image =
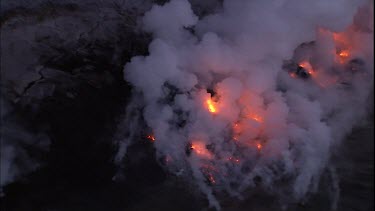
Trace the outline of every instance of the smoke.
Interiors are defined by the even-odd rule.
[[[134,100],[138,102],[142,101],[143,118],[155,137],[154,145],[160,158],[170,172],[194,182],[201,191],[206,194],[211,206],[220,209],[220,197],[223,192],[239,197],[246,191],[258,186],[291,201],[302,201],[317,190],[320,176],[327,168],[332,150],[366,115],[366,107],[373,83],[373,29],[371,21],[373,17],[373,4],[362,0],[308,1],[263,1],[227,0],[212,14],[200,18],[196,16],[187,0],[172,0],[162,6],[155,5],[142,18],[143,29],[153,35],[154,39],[149,47],[149,55],[133,57],[124,70],[124,78],[135,87]]]

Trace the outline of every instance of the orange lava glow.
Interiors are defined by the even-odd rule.
[[[228,160],[234,162],[234,163],[238,163],[241,161],[238,159],[233,157],[229,157]]]
[[[234,124],[232,129],[233,133],[232,139],[235,141],[239,141],[239,137],[242,131],[242,128],[240,123],[236,123]]]
[[[346,62],[347,62],[348,59],[350,55],[350,51],[348,50],[343,50],[337,53],[338,57],[339,58],[335,57],[337,58],[339,63],[344,64]]]
[[[289,74],[292,78],[296,78],[297,76],[294,72],[290,72]]]
[[[343,50],[345,51],[341,51],[339,54],[340,57],[344,58],[349,57],[349,51],[347,50]]]
[[[257,143],[256,146],[258,150],[261,150],[262,149],[262,145],[259,143]]]
[[[202,158],[208,158],[208,159],[212,158],[212,154],[208,151],[205,144],[201,142],[193,142],[190,147],[195,154]]]
[[[214,104],[214,103],[211,98],[210,98],[206,100],[207,107],[209,111],[209,112],[214,113],[218,112],[217,111],[217,109]]]
[[[355,47],[353,44],[354,44],[350,38],[346,33],[333,33],[333,37],[337,51],[336,52],[336,60],[338,63],[343,64],[347,62],[349,57],[351,56],[351,50],[352,52]]]
[[[154,136],[152,135],[147,135],[146,138],[150,140],[152,142],[154,142],[156,140]]]
[[[211,184],[215,184],[216,182],[214,178],[210,173],[208,176],[208,179]]]
[[[348,38],[347,37],[344,33],[333,33],[333,39],[337,46],[338,45],[343,45],[349,42]]]
[[[301,61],[303,62],[299,63],[299,66],[304,68],[310,75],[314,75],[315,72],[311,65],[308,61]]]
[[[239,123],[235,123],[232,129],[233,129],[233,132],[237,134],[241,132],[242,131],[241,124]]]
[[[252,114],[254,115],[250,115],[250,118],[260,123],[264,122],[263,121],[263,118],[260,116],[256,114]]]

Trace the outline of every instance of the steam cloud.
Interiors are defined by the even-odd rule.
[[[125,66],[124,76],[135,88],[133,98],[138,107],[143,107],[143,117],[152,131],[157,155],[170,172],[193,181],[207,197],[211,206],[220,209],[220,193],[227,193],[240,198],[244,191],[259,185],[277,194],[291,196],[292,200],[303,200],[307,194],[316,191],[320,176],[329,163],[332,147],[336,146],[366,114],[366,108],[373,84],[373,22],[373,4],[363,0],[266,1],[226,0],[218,11],[199,19],[193,12],[188,0],[172,0],[162,6],[155,5],[144,16],[142,20],[144,30],[152,33],[154,38],[149,47],[149,56],[136,56]],[[121,149],[120,155],[127,150]]]

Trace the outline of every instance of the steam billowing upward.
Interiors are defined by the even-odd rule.
[[[373,27],[373,4],[363,0],[265,1],[225,0],[219,11],[199,19],[193,12],[188,0],[172,0],[162,6],[155,5],[143,18],[143,29],[152,33],[154,38],[149,47],[149,55],[135,57],[125,67],[124,76],[135,88],[133,99],[143,110],[143,117],[152,131],[148,138],[152,141],[159,157],[170,172],[194,182],[201,191],[206,194],[211,206],[220,209],[220,192],[237,196],[258,185],[277,194],[290,196],[292,200],[302,200],[309,193],[315,191],[321,174],[327,166],[332,148],[339,144],[344,137],[366,114],[366,104],[373,85]]]

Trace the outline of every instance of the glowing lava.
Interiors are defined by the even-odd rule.
[[[333,37],[336,47],[337,51],[336,52],[336,57],[339,63],[343,64],[347,61],[350,56],[350,51],[353,50],[353,46],[350,37],[343,33],[333,33]]]
[[[340,57],[344,58],[349,57],[349,51],[348,50],[344,50],[340,52],[339,55]]]
[[[208,151],[205,144],[201,142],[193,142],[190,147],[190,148],[194,153],[195,151],[195,154],[202,158],[208,158],[208,159],[212,158],[212,154]]]
[[[339,59],[338,57],[339,63],[343,64],[344,63],[345,63],[350,55],[350,54],[349,50],[343,50],[339,52],[338,55]]]
[[[303,62],[299,63],[299,66],[305,69],[310,75],[314,75],[315,72],[311,65],[308,61],[301,61]]]
[[[154,136],[152,135],[147,135],[146,138],[150,140],[152,142],[154,142],[156,140]]]
[[[216,107],[215,107],[214,103],[211,98],[206,100],[207,107],[209,111],[209,112],[214,113],[218,112],[217,111]]]

